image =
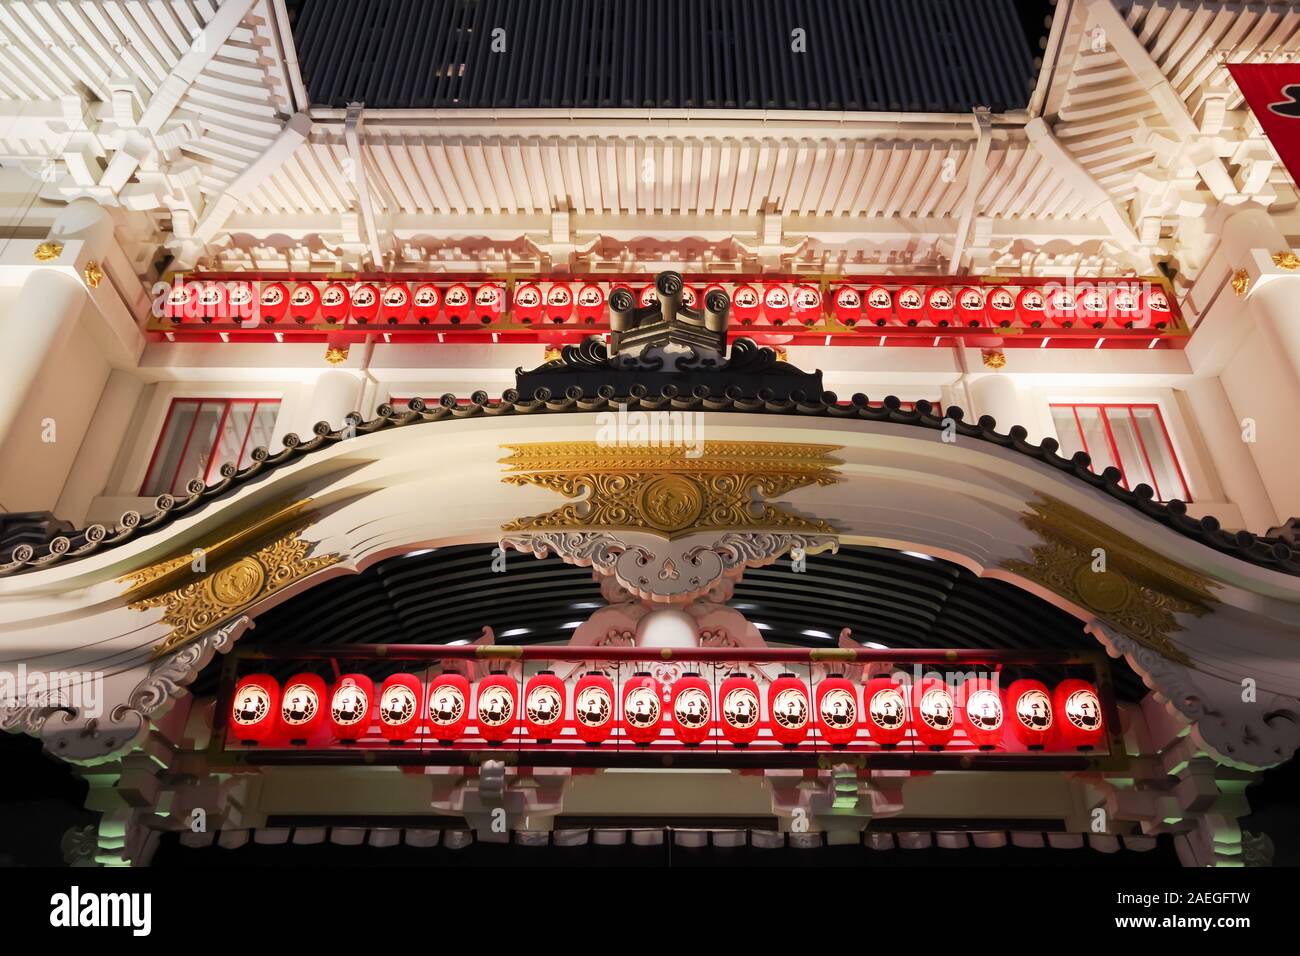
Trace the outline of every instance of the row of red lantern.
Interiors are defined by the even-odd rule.
[[[598,323],[605,320],[606,290],[597,283],[586,283],[575,293],[568,283],[551,283],[545,292],[539,283],[527,282],[515,287],[512,303],[504,285],[491,282],[478,285],[421,283],[410,289],[406,283],[330,282],[322,289],[312,282],[299,282],[291,291],[283,282],[266,282],[257,294],[251,282],[189,282],[172,286],[157,304],[162,316],[177,321],[251,320],[274,323],[430,324],[440,320],[453,324],[494,324],[509,310],[517,323]],[[900,287],[839,285],[831,287],[831,311],[842,324],[865,327],[1005,327],[1165,328],[1171,321],[1170,303],[1163,289],[1135,283],[1095,285],[1085,282],[1074,284],[1054,283],[1026,287],[923,286],[909,285]],[[731,289],[732,314],[740,325],[814,325],[824,318],[822,291],[814,284],[740,284]],[[657,301],[653,283],[638,290],[616,284],[609,291],[630,288],[644,307]],[[701,298],[692,286],[683,287],[683,303],[693,309]],[[727,290],[716,283],[703,292]]]
[[[774,738],[787,748],[799,745],[814,727],[834,747],[854,742],[862,728],[881,747],[894,748],[912,731],[924,746],[941,751],[959,728],[980,749],[994,749],[1007,733],[1029,750],[1053,746],[1091,751],[1103,737],[1101,706],[1095,687],[1080,679],[1063,680],[1052,693],[1038,680],[1017,680],[1004,689],[985,678],[970,678],[956,690],[931,677],[907,687],[889,676],[868,680],[861,695],[851,680],[836,674],[817,683],[814,706],[804,682],[792,674],[781,674],[768,688],[767,723]],[[231,716],[234,738],[243,743],[321,745],[336,740],[350,744],[367,735],[377,716],[382,736],[397,745],[416,739],[422,729],[445,746],[463,737],[471,714],[471,684],[465,676],[448,671],[431,681],[426,694],[414,674],[394,674],[383,683],[376,701],[373,682],[363,674],[341,676],[328,698],[324,681],[315,674],[300,674],[287,681],[283,692],[270,674],[248,675],[236,687]],[[665,707],[664,685],[644,671],[623,684],[620,721],[615,718],[615,685],[603,672],[591,671],[578,680],[573,690],[573,731],[589,746],[605,742],[619,723],[633,743],[645,745],[657,740],[666,724],[680,743],[693,746],[704,741],[716,726],[733,746],[745,747],[759,736],[762,709],[758,683],[739,674],[723,681],[718,690],[716,716],[710,684],[697,673],[688,673],[672,683]],[[546,744],[564,731],[567,687],[555,674],[545,670],[528,680],[520,708],[516,681],[499,671],[478,682],[473,700],[479,734],[493,746],[515,735],[522,724],[531,738]]]

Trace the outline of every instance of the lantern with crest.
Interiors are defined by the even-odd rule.
[[[822,737],[834,747],[844,747],[856,737],[858,720],[858,704],[856,690],[852,682],[840,674],[830,674],[817,684],[816,701],[817,727]]]
[[[726,739],[737,747],[745,747],[756,738],[760,729],[761,709],[759,688],[754,679],[746,675],[733,675],[722,682],[718,692],[721,730]]]
[[[524,696],[524,715],[529,734],[539,743],[548,743],[558,735],[563,727],[565,707],[565,685],[552,671],[544,670],[531,677],[527,684]]]
[[[646,746],[659,737],[662,714],[662,685],[648,672],[641,671],[634,674],[624,686],[622,705],[624,731],[637,746]]]
[[[293,746],[304,746],[318,742],[326,725],[325,716],[326,687],[324,681],[318,674],[300,673],[286,680],[280,703],[280,723],[279,736]]]
[[[373,713],[374,693],[373,681],[367,675],[354,673],[343,675],[338,679],[330,696],[329,721],[333,736],[344,744],[354,743],[368,733]]]
[[[883,675],[867,682],[864,689],[864,718],[870,738],[885,749],[892,749],[906,737],[908,709],[905,690],[898,680]]]
[[[419,679],[410,673],[393,674],[385,680],[380,690],[378,707],[381,734],[393,745],[402,745],[418,735],[422,722],[422,710],[421,706],[422,690]]]
[[[1061,682],[1053,692],[1053,708],[1058,729],[1058,738],[1063,746],[1080,751],[1094,750],[1101,743],[1104,733],[1104,724],[1100,699],[1095,687],[1086,681],[1072,678]]]
[[[1005,692],[1004,705],[1008,720],[1015,736],[1029,750],[1042,750],[1054,733],[1054,715],[1050,696],[1047,688],[1040,680],[1022,679],[1012,682]]]
[[[466,676],[455,671],[445,671],[430,682],[428,690],[428,732],[443,746],[450,746],[463,735],[469,716],[469,705],[471,697],[471,685]]]
[[[677,680],[673,682],[670,703],[671,720],[675,736],[683,743],[689,746],[696,746],[708,737],[712,723],[712,704],[709,683],[696,672],[686,672]]]
[[[806,687],[793,673],[782,673],[768,687],[768,706],[770,726],[773,736],[784,746],[792,748],[798,745],[807,735],[811,708]]]
[[[480,733],[490,745],[498,746],[515,733],[518,709],[516,680],[502,670],[493,670],[486,679],[478,681],[476,699],[476,715]]]
[[[1003,728],[1003,708],[997,688],[992,680],[985,678],[970,678],[963,683],[958,691],[958,712],[962,728],[968,739],[981,750],[993,750],[1001,739]]]
[[[615,690],[612,681],[600,671],[594,670],[586,673],[576,684],[574,690],[574,726],[579,737],[589,746],[596,746],[608,739],[613,729],[615,720]]]
[[[936,678],[924,678],[913,684],[911,695],[912,722],[914,731],[923,744],[932,750],[942,750],[952,737],[955,729],[956,707],[951,691],[945,682]]]
[[[277,680],[272,676],[263,672],[244,676],[237,684],[232,701],[229,736],[245,746],[256,746],[267,742],[274,734],[278,726],[280,689]]]

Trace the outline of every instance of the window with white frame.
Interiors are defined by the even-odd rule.
[[[1090,456],[1092,470],[1099,475],[1106,467],[1115,466],[1122,472],[1122,485],[1130,490],[1140,484],[1148,484],[1154,491],[1156,500],[1167,501],[1176,498],[1190,502],[1189,489],[1159,408],[1156,404],[1051,404],[1051,411],[1060,444],[1060,454],[1068,458],[1082,450]]]
[[[141,491],[141,495],[154,496],[163,494],[186,495],[185,486],[196,477],[212,484],[218,479],[220,466],[230,461],[242,469],[252,463],[252,451],[259,446],[269,446],[280,403],[278,399],[177,398],[170,406]]]

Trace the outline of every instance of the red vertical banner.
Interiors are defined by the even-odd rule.
[[[1228,69],[1295,183],[1300,184],[1300,63],[1279,64],[1229,64]]]

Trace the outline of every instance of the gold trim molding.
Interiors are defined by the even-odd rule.
[[[504,532],[562,529],[600,529],[649,532],[670,539],[699,531],[760,529],[834,533],[827,521],[805,517],[764,501],[804,486],[833,484],[838,477],[829,454],[842,446],[754,442],[703,441],[698,457],[688,457],[685,445],[645,446],[604,445],[594,442],[553,442],[503,446],[510,454],[500,462],[508,467],[503,483],[542,487],[579,500],[543,515],[518,519],[502,526]]]
[[[1175,615],[1188,614],[1199,617],[1212,612],[1218,601],[1211,590],[1219,586],[1210,579],[1159,554],[1086,513],[1046,495],[1030,503],[1031,513],[1021,516],[1021,522],[1044,542],[1031,548],[1032,560],[1007,559],[1001,566],[1096,614],[1098,618],[1169,659],[1189,667],[1194,666],[1188,656],[1170,640],[1170,635],[1184,628]],[[1095,549],[1103,550],[1105,570],[1094,570]]]

